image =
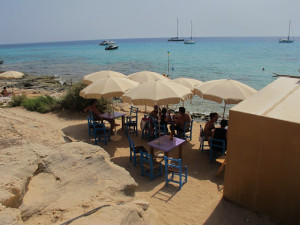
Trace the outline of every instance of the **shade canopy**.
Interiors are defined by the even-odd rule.
[[[132,103],[136,105],[144,105],[151,106],[156,105],[176,104],[192,98],[193,96],[192,92],[187,88],[179,84],[168,81],[149,81],[151,82],[144,83],[132,89],[127,92],[121,97],[124,102]]]
[[[138,85],[138,82],[133,81],[126,78],[116,77],[107,76],[99,79],[95,82],[89,85],[81,91],[79,95],[82,97],[89,99],[99,99],[103,97],[105,98],[114,97],[121,97],[125,92],[134,87]]]
[[[222,103],[223,100],[226,104],[236,104],[244,100],[252,95],[257,92],[256,90],[249,86],[237,81],[228,79],[219,79],[221,80],[216,80],[205,82],[204,84],[200,85],[195,88],[195,93],[204,99],[214,101],[218,103]]]
[[[83,77],[83,83],[88,84],[90,84],[96,81],[101,78],[109,76],[112,77],[116,77],[127,78],[127,76],[119,72],[108,70],[102,70],[104,71],[100,71],[89,74]]]
[[[188,88],[194,93],[195,87],[203,84],[204,83],[200,81],[195,79],[189,78],[178,78],[171,81],[182,85]]]
[[[169,81],[169,79],[165,77],[158,73],[149,71],[141,71],[139,72],[133,73],[129,75],[128,76],[129,79],[136,81],[140,83],[146,83],[146,82],[158,80]]]
[[[0,74],[0,79],[17,79],[23,77],[24,75],[23,73],[16,71],[7,71]]]

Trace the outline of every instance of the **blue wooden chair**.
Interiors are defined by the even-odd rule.
[[[211,163],[217,159],[220,155],[225,155],[226,151],[226,141],[224,140],[212,138],[210,140],[210,163]]]
[[[130,115],[126,116],[126,120],[124,125],[125,127],[125,132],[128,136],[129,133],[133,133],[137,135],[138,135],[137,125],[138,121],[138,108],[133,106],[131,106],[130,111]]]
[[[149,177],[151,181],[155,178],[162,175],[162,164],[159,162],[153,161],[152,156],[149,154],[145,152],[140,151],[141,157],[141,174],[142,176],[146,175],[149,176]]]
[[[128,139],[130,151],[130,162],[133,161],[134,165],[134,167],[139,163],[141,162],[137,160],[141,159],[140,158],[140,152],[143,151],[141,152],[146,152],[147,154],[147,150],[142,146],[135,146],[134,142],[128,134]]]
[[[210,143],[209,145],[207,138],[206,140],[204,133],[204,130],[201,125],[200,123],[200,138],[199,136],[200,148],[202,154],[203,152],[208,150],[209,152],[210,148],[206,149],[203,147],[210,147]],[[207,144],[204,143],[207,142]]]
[[[187,175],[188,173],[187,166],[183,166],[182,163],[181,159],[176,159],[168,158],[165,156],[164,155],[165,167],[165,183],[167,186],[169,182],[171,182],[179,184],[179,189],[181,189],[182,185],[187,182]],[[175,176],[178,176],[178,180],[174,180]],[[171,174],[170,178],[169,176],[169,171]]]
[[[151,140],[151,136],[150,123],[150,119],[145,116],[144,117],[141,122],[142,138],[146,138],[149,142]],[[143,126],[142,124],[143,122]]]
[[[186,140],[188,139],[192,140],[192,132],[193,124],[193,120],[189,121],[191,122],[187,122],[184,124],[184,128],[183,132],[178,133],[177,136],[178,137]]]
[[[110,132],[108,128],[106,128],[104,123],[100,123],[96,122],[92,113],[91,112],[87,118],[88,120],[89,132],[89,136],[91,133],[91,129],[93,129],[93,134],[95,142],[95,144],[97,144],[103,140],[105,144],[106,145],[109,140],[110,142]]]
[[[155,138],[157,138],[162,135],[166,135],[168,133],[166,124],[159,124],[157,120],[155,121],[154,122],[154,134]]]

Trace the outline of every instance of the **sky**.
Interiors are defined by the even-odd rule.
[[[0,0],[0,44],[25,43],[82,40],[98,40],[109,39],[171,37],[176,36],[176,20],[179,19],[179,36],[190,37],[190,21],[193,20],[193,36],[200,37],[268,36],[275,36],[286,37],[288,32],[288,22],[292,20],[292,36],[300,36],[300,0],[187,0],[81,0]]]

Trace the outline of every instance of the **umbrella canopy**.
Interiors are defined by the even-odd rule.
[[[129,75],[128,76],[129,79],[136,81],[140,83],[146,83],[146,82],[158,80],[169,81],[169,79],[165,77],[158,73],[149,71],[141,71],[139,72],[133,73]]]
[[[115,97],[121,97],[125,92],[134,87],[138,85],[138,82],[133,81],[126,78],[115,77],[107,76],[108,77],[104,77],[100,78],[95,82],[89,85],[81,91],[79,95],[82,97],[89,99],[99,99],[102,97],[106,98]]]
[[[189,78],[178,78],[171,81],[182,85],[188,88],[195,94],[194,91],[196,86],[201,85],[204,83],[200,81],[195,79]]]
[[[140,85],[130,90],[123,95],[122,98],[123,101],[137,105],[143,105],[152,106],[156,104],[158,105],[175,104],[179,103],[192,98],[193,96],[192,92],[187,88],[179,84],[168,81],[161,81],[151,81]]]
[[[88,84],[90,84],[96,81],[101,78],[109,76],[112,77],[116,77],[127,78],[127,76],[121,73],[109,70],[102,70],[104,71],[100,71],[89,74],[83,77],[83,83]]]
[[[222,103],[223,100],[226,104],[236,104],[251,96],[252,95],[257,92],[256,90],[249,86],[237,81],[228,79],[219,79],[221,80],[216,80],[205,82],[205,83],[201,85],[196,87],[195,90],[196,94],[203,98],[204,99],[214,101],[218,103]]]
[[[24,75],[23,73],[16,71],[7,71],[0,74],[0,79],[17,79],[23,77]]]

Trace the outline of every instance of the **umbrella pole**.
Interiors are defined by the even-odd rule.
[[[224,105],[223,116],[223,120],[224,118],[226,106],[226,101]]]

